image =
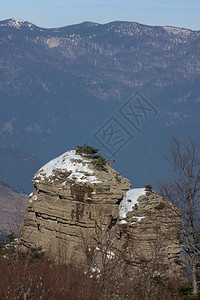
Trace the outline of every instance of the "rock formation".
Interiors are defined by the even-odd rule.
[[[145,192],[145,189],[136,189],[128,192],[126,198],[123,199],[120,209],[120,214],[122,219],[119,223],[120,227],[119,236],[124,254],[127,260],[131,261],[140,266],[141,262],[145,264],[150,265],[157,270],[161,270],[169,273],[179,269],[180,271],[180,253],[182,248],[180,243],[179,236],[180,217],[179,217],[177,208],[153,191],[149,191]],[[124,211],[123,205],[127,208],[127,212]],[[130,194],[134,191],[136,195]],[[131,205],[132,205],[132,209],[128,209]]]
[[[131,186],[128,180],[124,178],[107,164],[106,170],[102,171],[95,168],[91,159],[85,158],[76,154],[74,149],[58,157],[47,164],[37,172],[33,180],[34,188],[33,192],[29,197],[27,204],[27,208],[24,219],[24,223],[21,232],[21,242],[25,247],[40,246],[45,250],[55,251],[59,248],[67,248],[67,256],[73,256],[80,260],[81,254],[80,248],[82,241],[82,231],[93,231],[95,226],[95,221],[97,213],[103,209],[106,216],[104,222],[108,222],[110,216],[117,217],[118,213],[118,205],[120,201]]]
[[[114,236],[124,259],[137,263],[141,261],[148,261],[152,260],[154,256],[159,257],[163,264],[167,266],[172,265],[179,257],[181,249],[177,235],[177,225],[180,220],[175,210],[170,203],[160,197],[157,193],[150,191],[147,192],[143,189],[130,190],[131,184],[117,172],[107,164],[102,168],[97,166],[92,158],[85,155],[78,155],[74,149],[61,155],[57,158],[49,162],[36,173],[33,179],[34,189],[29,197],[23,225],[21,230],[20,241],[23,248],[35,247],[42,246],[43,251],[49,251],[54,254],[58,258],[59,254],[67,259],[72,258],[76,260],[82,260],[84,257],[84,242],[92,243],[90,238],[95,235],[95,229],[98,223],[101,228],[110,230],[114,228]],[[95,243],[95,239],[93,239],[93,247],[99,251],[99,245]]]

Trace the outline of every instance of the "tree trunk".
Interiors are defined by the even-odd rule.
[[[195,258],[192,262],[192,282],[193,290],[193,294],[196,294],[198,290],[197,283],[197,270],[196,265],[196,261]]]

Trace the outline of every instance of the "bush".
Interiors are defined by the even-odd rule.
[[[183,285],[181,286],[180,286],[178,290],[181,295],[187,295],[191,293],[193,289],[192,286],[188,285]]]
[[[196,300],[200,300],[200,292],[197,292],[196,294],[191,297],[194,297],[190,299]]]
[[[81,265],[69,263],[68,265],[62,265],[56,264],[45,257],[36,260],[22,259],[21,258],[11,263],[7,260],[0,258],[0,299],[7,299],[11,300],[24,299],[30,300],[39,299],[44,299],[53,300],[57,299],[62,300],[73,300],[77,299],[82,300],[96,300],[100,299],[105,300],[106,298],[102,297],[101,291],[99,285],[95,279],[96,278],[90,278],[89,275],[84,273],[84,269]]]
[[[16,258],[17,251],[17,243],[18,243],[15,235],[13,234],[15,233],[9,233],[11,234],[4,235],[6,236],[1,237],[0,244],[0,255],[2,255],[7,258],[12,259],[12,260]]]
[[[76,150],[75,148],[77,154],[84,154],[89,156],[94,157],[94,155],[98,153],[99,149],[95,148],[96,147],[89,146],[84,144],[84,146],[76,146]]]
[[[101,156],[97,156],[96,158],[92,160],[92,164],[99,170],[101,170],[106,171],[107,169],[106,167],[105,169],[106,162],[105,158]]]
[[[27,252],[29,258],[32,259],[37,259],[41,257],[43,253],[42,252],[42,248],[41,246],[39,247],[32,247],[28,250],[28,254]]]
[[[13,231],[12,233],[8,234],[7,237],[7,242],[10,243],[15,242],[13,241],[17,238],[16,237],[14,233]]]
[[[182,299],[186,300],[200,300],[200,292],[197,292],[195,295],[187,296]]]
[[[86,155],[88,157],[93,159],[92,162],[93,165],[99,170],[107,171],[107,168],[105,168],[106,162],[105,158],[101,156],[97,155],[99,149],[96,148],[91,146],[85,145],[83,146],[76,146],[76,153],[79,154]]]
[[[28,256],[24,257],[18,256],[17,260],[11,261],[0,256],[0,299],[7,299],[11,300],[24,299],[31,300],[35,299],[62,300],[100,300],[126,299],[135,300],[147,300],[151,299],[158,300],[162,300],[166,299],[171,300],[179,300],[183,298],[177,292],[177,285],[176,280],[165,278],[158,276],[154,276],[153,281],[148,270],[142,268],[134,273],[132,265],[127,264],[125,274],[119,263],[113,273],[109,268],[107,271],[111,273],[102,274],[97,272],[97,276],[88,271],[91,266],[92,260],[87,266],[86,261],[82,264],[75,262],[71,262],[67,264],[57,263],[51,260],[49,256],[44,255],[37,259],[30,260]],[[103,277],[109,274],[109,278],[104,283]],[[32,248],[31,252],[35,253],[40,249]],[[198,300],[197,295],[196,298],[186,298],[189,299]],[[94,251],[88,249],[89,254]]]
[[[149,191],[152,192],[152,186],[148,184],[149,185],[145,185],[145,191]]]

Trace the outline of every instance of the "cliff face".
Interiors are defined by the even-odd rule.
[[[21,232],[20,240],[23,247],[30,247],[41,246],[44,250],[56,253],[56,257],[63,256],[80,260],[84,258],[84,242],[98,251],[101,246],[96,237],[92,242],[92,238],[97,234],[96,227],[101,228],[104,238],[106,229],[114,231],[113,238],[116,242],[118,251],[125,261],[130,261],[135,264],[140,264],[141,261],[149,262],[157,259],[168,268],[173,265],[180,255],[181,247],[178,240],[178,225],[180,220],[176,211],[171,204],[154,192],[147,192],[143,189],[130,190],[131,184],[117,172],[107,164],[103,169],[97,169],[94,165],[92,159],[78,155],[72,150],[51,161],[38,171],[33,179],[34,189],[27,202],[27,207]],[[114,248],[106,250],[114,251]],[[102,238],[98,236],[99,241]]]
[[[94,231],[96,216],[100,211],[105,215],[104,224],[110,222],[111,216],[117,218],[118,214],[118,205],[127,191],[131,188],[128,180],[124,178],[107,164],[105,171],[95,169],[91,159],[86,159],[77,154],[72,150],[60,156],[46,165],[37,172],[33,180],[34,188],[33,192],[29,197],[20,239],[23,246],[27,247],[36,246],[42,246],[43,250],[58,251],[65,251],[67,257],[73,256],[73,258],[80,259],[82,255],[80,250],[82,242],[82,235],[86,230],[89,236]]]
[[[120,229],[118,233],[122,246],[126,260],[133,262],[137,265],[140,265],[142,261],[145,264],[150,265],[157,270],[161,270],[166,272],[170,272],[178,269],[180,261],[180,253],[182,248],[179,239],[179,233],[180,219],[177,208],[173,207],[173,205],[154,192],[149,191],[144,193],[144,189],[140,189],[136,189],[137,193],[139,190],[140,194],[135,204],[134,202],[134,198],[130,195],[125,198],[121,204],[120,212],[122,219],[119,223]],[[123,205],[126,206],[126,201],[129,201],[129,204],[133,202],[132,210],[124,213]]]

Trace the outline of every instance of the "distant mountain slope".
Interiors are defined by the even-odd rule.
[[[200,31],[194,31],[166,26],[148,26],[132,22],[114,22],[103,25],[89,22],[61,28],[49,29],[40,28],[31,23],[17,19],[11,19],[0,22],[0,144],[4,150],[0,149],[0,179],[27,191],[31,190],[31,179],[34,173],[43,163],[77,145],[87,142],[101,148],[105,157],[113,159],[113,155],[94,136],[105,122],[112,117],[122,124],[132,137],[128,144],[118,154],[116,168],[136,184],[153,183],[163,174],[164,164],[160,161],[161,155],[168,144],[170,133],[185,138],[188,134],[195,138],[199,136],[200,122],[200,111],[199,107],[200,99]],[[121,114],[120,109],[135,92],[140,93],[156,109],[157,113],[155,118],[151,116],[141,121],[140,134],[131,123]]]
[[[199,47],[200,43],[200,31],[196,31],[166,26],[147,26],[136,23],[126,22],[114,22],[103,25],[89,22],[55,29],[42,29],[28,22],[15,19],[0,22],[1,58],[1,90],[11,95],[29,95],[37,86],[38,92],[51,93],[56,93],[66,85],[65,76],[70,74],[75,76],[91,94],[101,98],[115,97],[119,98],[123,93],[123,88],[160,88],[190,81],[194,83],[195,79],[199,79],[200,61]],[[55,82],[51,80],[57,78]]]
[[[23,193],[17,192],[13,190],[8,186],[7,186],[2,183],[0,183],[0,231],[8,231],[6,232],[12,231],[16,232],[18,230],[23,218],[23,214],[25,210],[25,206],[27,198],[27,195]]]
[[[0,174],[0,181],[3,181],[13,185],[14,187],[18,187],[21,191],[26,191],[32,188],[32,184],[30,179],[33,177],[34,172],[36,172],[41,165],[41,163],[37,158],[32,155],[23,152],[16,149],[14,149],[3,147],[0,146],[0,167],[1,165]]]

